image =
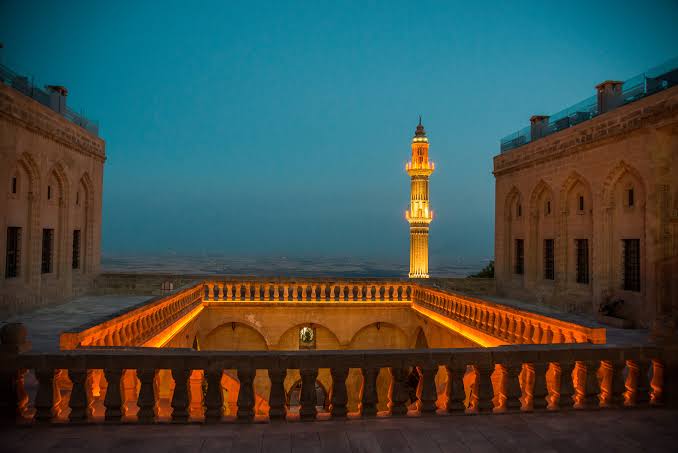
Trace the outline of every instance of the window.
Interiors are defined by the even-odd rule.
[[[544,279],[549,280],[554,280],[554,239],[544,239]]]
[[[579,206],[578,207],[579,211],[584,211],[584,198],[581,194],[578,198],[578,202]]]
[[[550,200],[546,202],[545,212],[547,216],[551,214],[551,204]]]
[[[519,202],[517,205],[516,212],[517,217],[523,216],[522,215],[522,206]]]
[[[12,194],[16,194],[17,192],[17,177],[12,177],[11,188],[11,192]]]
[[[50,200],[51,200],[51,187],[52,186],[48,185],[47,190],[47,199]]]
[[[589,260],[588,239],[575,239],[576,251],[576,282],[578,283],[589,284]]]
[[[515,274],[524,274],[524,243],[522,239],[515,239]]]
[[[51,273],[53,269],[53,257],[54,235],[54,229],[43,229],[42,248],[42,254],[41,273]]]
[[[629,188],[627,192],[627,199],[628,207],[633,207],[634,205],[634,192],[633,188]]]
[[[74,230],[73,232],[72,265],[72,269],[80,269],[80,256],[81,234],[81,230]]]
[[[76,205],[80,205],[80,193],[78,190],[76,193]]]
[[[17,227],[7,227],[6,259],[5,278],[13,278],[19,275],[20,256],[21,234],[21,228]]]
[[[625,239],[623,242],[623,268],[624,272],[623,277],[623,289],[630,291],[640,291],[640,243],[639,239]]]

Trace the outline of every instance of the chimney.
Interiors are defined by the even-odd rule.
[[[48,85],[46,87],[48,91],[50,99],[49,100],[50,104],[49,105],[50,108],[55,111],[61,113],[66,111],[66,97],[68,93],[67,89],[63,86],[57,85]]]
[[[548,122],[550,117],[545,115],[533,115],[530,119],[530,137],[531,141],[541,138],[547,135]]]
[[[621,105],[623,100],[622,95],[622,88],[623,82],[619,81],[608,80],[596,85],[598,114],[602,114],[612,110]]]

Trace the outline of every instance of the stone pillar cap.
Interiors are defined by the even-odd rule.
[[[534,115],[530,117],[530,121],[532,124],[536,122],[540,122],[546,120],[547,120],[551,117],[548,115]]]

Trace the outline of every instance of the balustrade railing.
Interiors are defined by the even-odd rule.
[[[279,281],[255,281],[240,280],[236,281],[207,281],[203,284],[205,288],[204,301],[261,301],[284,302],[318,302],[395,301],[410,301],[413,285],[408,283],[392,282],[348,281],[301,281],[295,282]]]
[[[420,286],[415,286],[413,290],[413,307],[422,307],[464,325],[491,336],[506,344],[543,344],[566,343],[587,343],[604,344],[606,340],[606,330],[602,328],[595,328],[564,321],[530,312],[458,294],[449,293]]]
[[[142,348],[132,349],[90,348],[46,354],[28,352],[5,355],[0,366],[4,415],[23,423],[84,423],[123,422],[132,423],[250,421],[257,419],[301,419],[334,418],[458,413],[464,414],[653,406],[663,403],[664,370],[662,350],[652,347],[630,347],[572,344],[565,346],[522,345],[487,349],[437,349],[427,350],[198,352],[185,350]],[[299,370],[301,385],[298,411],[292,409],[285,378],[290,370]],[[316,379],[319,369],[329,369],[332,382],[328,400],[323,404],[317,400]],[[223,381],[227,371],[237,378],[235,408],[226,403]],[[346,386],[350,370],[358,370],[363,379],[360,390]],[[378,376],[383,369],[390,378],[389,393],[378,391]],[[255,378],[259,379],[261,371],[270,391],[266,394],[256,394]],[[349,412],[346,405],[350,398],[360,401],[357,412]],[[161,389],[169,383],[170,391],[163,396]],[[267,404],[255,404],[263,399]]]
[[[93,325],[62,333],[60,337],[60,349],[72,349],[83,346],[140,346],[169,327],[192,311],[202,306],[202,282],[178,290],[174,293],[153,299],[124,312],[112,316],[102,322],[98,321]]]

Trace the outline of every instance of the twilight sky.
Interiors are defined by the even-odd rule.
[[[64,84],[69,90],[68,104],[99,121],[108,157],[104,170],[103,253],[227,253],[232,255],[351,256],[375,259],[405,259],[409,251],[408,227],[404,217],[409,195],[409,181],[404,169],[418,115],[423,115],[437,169],[431,180],[431,200],[436,216],[431,228],[431,264],[493,256],[494,188],[492,157],[499,152],[499,138],[527,125],[530,114],[551,114],[594,94],[594,85],[606,79],[625,79],[678,55],[678,5],[676,1],[465,2],[323,2],[220,2],[127,1],[45,2],[0,0],[0,61],[20,73],[32,75],[39,84]]]

